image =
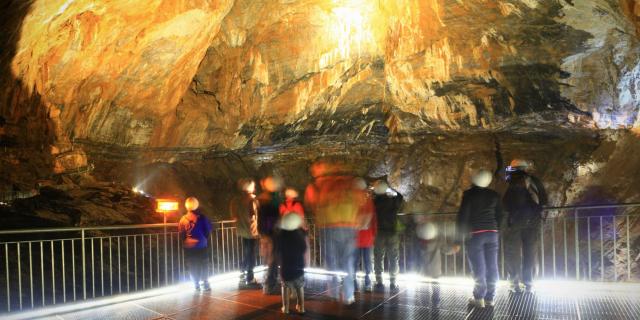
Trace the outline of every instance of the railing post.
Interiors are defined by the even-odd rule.
[[[85,237],[85,231],[83,228],[81,231],[81,245],[82,265],[83,289],[83,300],[87,299],[86,289],[87,285],[86,280],[86,258]]]
[[[577,207],[574,211],[574,230],[575,240],[574,244],[575,250],[575,264],[576,276],[576,280],[580,280],[580,269],[579,265],[580,263],[579,240],[579,236],[578,234],[579,230],[578,211]]]
[[[164,220],[163,218],[164,228],[163,226],[164,232],[163,239],[164,245],[163,243],[164,251],[164,281],[166,286],[168,283],[168,272],[167,268],[168,264],[167,257],[167,220],[166,213],[163,214]]]

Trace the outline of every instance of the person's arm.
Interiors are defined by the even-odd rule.
[[[183,219],[181,218],[178,223],[178,235],[181,240],[184,240],[186,237],[186,230],[184,226]]]
[[[469,220],[471,212],[470,202],[468,198],[468,194],[466,191],[463,195],[463,197],[457,217],[456,222],[456,234],[457,232],[456,241],[459,243],[463,241],[468,231],[469,227]]]
[[[539,201],[540,206],[546,206],[548,203],[548,197],[547,193],[543,184],[537,177],[531,176],[532,179],[535,184],[538,191],[538,195]]]

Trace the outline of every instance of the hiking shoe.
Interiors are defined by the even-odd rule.
[[[485,308],[485,303],[484,299],[480,299],[470,298],[469,301],[469,305],[473,307],[484,308]]]
[[[529,286],[525,286],[525,293],[528,294],[534,294],[535,292],[532,286],[528,285]]]
[[[376,283],[374,287],[374,290],[377,291],[384,291],[384,285],[381,283]]]
[[[495,305],[495,301],[491,300],[485,300],[484,303],[485,301],[485,306],[488,307],[494,307]]]

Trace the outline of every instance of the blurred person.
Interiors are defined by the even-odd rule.
[[[486,305],[493,306],[496,290],[496,284],[499,278],[498,263],[499,237],[498,232],[503,213],[499,194],[493,190],[488,188],[492,180],[492,173],[487,170],[479,170],[472,178],[473,186],[464,192],[457,218],[458,243],[466,239],[468,260],[472,271],[475,283],[473,297],[469,301],[471,305],[482,308]],[[460,245],[456,244],[455,251],[459,251]]]
[[[543,208],[548,202],[546,191],[541,181],[529,173],[533,167],[529,161],[514,158],[508,170],[507,180],[509,185],[503,197],[503,205],[508,213],[507,228],[505,235],[505,252],[509,277],[512,283],[512,293],[522,293],[521,282],[523,282],[527,293],[533,293],[533,280],[536,268],[536,250],[539,239],[540,228],[543,221]]]
[[[364,283],[364,292],[372,292],[372,284],[370,276],[372,269],[372,263],[373,257],[372,253],[374,241],[377,230],[377,221],[375,215],[375,209],[370,195],[367,189],[367,185],[365,180],[361,178],[357,178],[355,182],[357,190],[360,190],[363,194],[364,199],[363,203],[359,209],[361,217],[362,215],[369,223],[365,222],[358,232],[357,236],[354,262],[354,266],[356,273],[361,260],[365,274]],[[354,279],[354,284],[357,291],[357,280]]]
[[[446,239],[438,231],[438,225],[430,215],[418,222],[416,229],[416,235],[420,242],[423,255],[421,256],[422,262],[419,272],[427,277],[438,278],[442,275],[441,254],[446,251]]]
[[[376,290],[384,290],[382,275],[384,258],[387,257],[389,264],[390,286],[390,290],[397,290],[396,277],[399,270],[399,254],[400,238],[398,230],[399,221],[398,216],[403,200],[403,196],[389,187],[386,181],[382,180],[378,180],[374,185],[374,197],[373,201],[375,208],[377,223],[377,233],[374,245],[374,267],[376,279]]]
[[[243,256],[241,266],[241,285],[253,285],[257,284],[254,275],[254,269],[256,262],[256,250],[259,233],[258,234],[257,218],[258,202],[255,195],[255,182],[250,179],[239,179],[238,184],[239,194],[233,198],[230,205],[230,209],[232,216],[235,221],[238,235],[241,239],[243,251]]]
[[[356,234],[361,223],[360,208],[364,200],[363,193],[354,187],[355,177],[349,174],[341,173],[342,168],[337,165],[329,165],[324,162],[317,162],[312,165],[311,170],[314,180],[307,188],[305,192],[305,203],[312,213],[319,231],[322,251],[325,255],[325,267],[332,272],[342,272],[347,273],[343,280],[343,286],[339,286],[339,277],[334,275],[327,294],[335,299],[340,299],[345,305],[351,305],[355,302],[354,291],[354,258]]]
[[[301,314],[305,314],[304,299],[304,277],[305,255],[308,250],[308,246],[304,230],[301,228],[303,220],[297,213],[291,213],[284,214],[280,222],[280,230],[275,237],[278,248],[278,261],[280,268],[282,304],[282,312],[286,314],[290,313],[290,299],[293,292],[297,298],[296,311]]]
[[[277,286],[278,268],[276,259],[277,245],[274,241],[274,237],[277,231],[277,224],[280,217],[279,208],[282,201],[281,190],[282,186],[282,182],[278,177],[268,176],[261,181],[262,191],[257,198],[259,204],[258,209],[258,231],[260,235],[260,253],[267,265],[267,270],[263,286],[264,294],[280,294]]]
[[[185,260],[196,290],[210,291],[210,286],[208,280],[207,266],[208,262],[207,256],[208,238],[212,231],[212,224],[205,215],[198,212],[199,202],[196,197],[188,197],[185,202],[186,214],[181,217],[178,226],[178,232],[183,244]]]
[[[285,197],[283,202],[279,205],[279,212],[282,217],[288,213],[293,213],[297,214],[302,218],[303,228],[304,230],[305,222],[305,217],[304,210],[302,202],[300,202],[298,198],[299,194],[298,191],[291,187],[286,187],[284,193]]]
[[[281,217],[289,213],[294,213],[300,216],[302,223],[301,227],[304,232],[307,245],[308,248],[309,246],[308,227],[306,222],[303,204],[298,199],[299,194],[297,190],[291,187],[287,187],[284,192],[285,198],[279,209]],[[310,250],[307,250],[305,254],[305,265],[308,266],[310,265]]]

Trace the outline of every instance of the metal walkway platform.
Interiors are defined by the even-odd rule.
[[[214,279],[212,292],[202,293],[194,292],[189,285],[182,285],[130,295],[124,295],[88,302],[67,305],[23,313],[11,314],[6,319],[214,319],[218,320],[233,319],[439,319],[640,319],[640,286],[636,284],[609,284],[582,282],[563,282],[541,281],[534,295],[514,295],[509,293],[505,285],[500,286],[495,308],[475,309],[466,306],[471,289],[471,282],[467,279],[441,279],[439,283],[418,282],[407,276],[401,283],[401,289],[397,292],[357,293],[355,306],[344,306],[331,300],[324,294],[327,289],[327,275],[308,274],[306,288],[306,315],[283,315],[280,311],[281,304],[280,296],[266,296],[258,289],[238,289],[236,276]]]

